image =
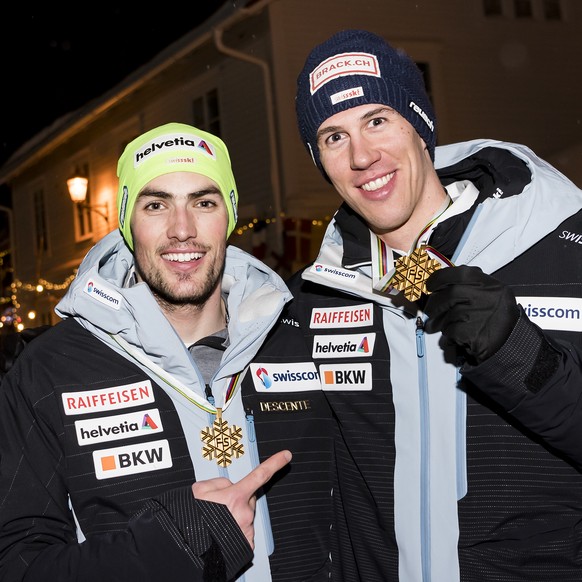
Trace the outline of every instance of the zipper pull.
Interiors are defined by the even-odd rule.
[[[248,439],[251,443],[256,441],[256,435],[254,421],[254,415],[250,413],[246,415],[248,431]]]
[[[419,315],[416,319],[416,341],[417,357],[424,357],[425,353],[424,352],[424,325],[422,320]]]
[[[206,383],[205,388],[205,395],[209,403],[214,406],[215,402],[214,396],[213,396],[210,385]]]

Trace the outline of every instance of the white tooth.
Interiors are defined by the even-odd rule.
[[[166,260],[178,262],[184,262],[196,260],[202,258],[204,255],[204,253],[198,252],[192,252],[188,253],[166,253],[161,256]]]
[[[391,173],[384,176],[384,177],[374,180],[362,185],[362,189],[369,192],[374,191],[386,185],[390,181],[394,174],[395,173]]]

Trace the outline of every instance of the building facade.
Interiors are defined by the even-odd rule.
[[[21,320],[23,326],[55,323],[54,306],[65,291],[86,252],[102,236],[116,227],[116,162],[125,145],[143,131],[170,121],[189,123],[220,135],[229,147],[240,196],[239,223],[230,241],[264,260],[285,276],[313,258],[326,226],[340,199],[316,170],[299,139],[294,112],[295,80],[310,49],[341,28],[365,28],[381,35],[410,54],[421,68],[436,109],[438,144],[488,137],[526,144],[582,187],[582,81],[576,71],[582,52],[582,2],[576,0],[376,0],[244,0],[226,3],[211,18],[171,45],[102,96],[58,120],[27,142],[0,169],[0,182],[11,190],[12,207],[0,212],[13,225],[0,250],[11,274],[1,296],[5,322]],[[89,179],[85,204],[73,204],[69,195],[67,180],[77,174]]]

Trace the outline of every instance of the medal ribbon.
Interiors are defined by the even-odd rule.
[[[203,397],[185,385],[162,368],[150,360],[142,353],[117,334],[111,334],[112,339],[125,351],[147,368],[190,402],[194,404],[198,407],[212,414],[217,414],[217,407],[211,404]],[[232,376],[224,392],[224,402],[221,408],[223,412],[227,409],[234,396],[239,385],[242,371]]]
[[[242,438],[242,428],[235,425],[229,425],[222,415],[232,401],[240,384],[242,371],[232,376],[224,392],[224,402],[223,407],[216,407],[150,360],[142,353],[117,334],[111,334],[112,338],[129,354],[189,401],[207,412],[217,415],[211,427],[207,427],[200,432],[200,437],[203,444],[202,449],[202,454],[205,459],[215,460],[219,466],[225,468],[232,463],[232,458],[238,458],[244,455],[244,445],[240,442]]]
[[[443,266],[452,266],[452,263],[437,251],[426,244],[435,227],[447,216],[447,210],[452,206],[453,200],[447,195],[445,202],[435,217],[421,231],[408,254],[395,259],[393,250],[377,236],[371,232],[372,266],[373,289],[382,293],[395,294],[402,291],[408,300],[415,301],[419,299],[422,294],[427,292],[425,284],[426,280],[430,274]]]

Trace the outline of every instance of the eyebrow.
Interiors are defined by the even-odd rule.
[[[362,116],[362,119],[368,119],[375,116],[385,112],[390,113],[394,112],[396,111],[392,108],[388,106],[381,106],[373,110],[366,112],[367,113]]]
[[[360,119],[360,120],[364,121],[376,116],[384,112],[391,113],[396,111],[391,107],[382,105],[382,106],[366,112]],[[318,131],[316,135],[316,142],[318,142],[321,137],[338,132],[342,131],[342,126],[325,126]]]
[[[137,200],[144,198],[149,198],[153,197],[165,199],[170,199],[174,197],[174,194],[165,191],[152,188],[146,186],[138,193]],[[215,186],[209,186],[206,188],[189,193],[188,196],[191,199],[195,199],[209,195],[217,195],[222,196],[221,191]]]

